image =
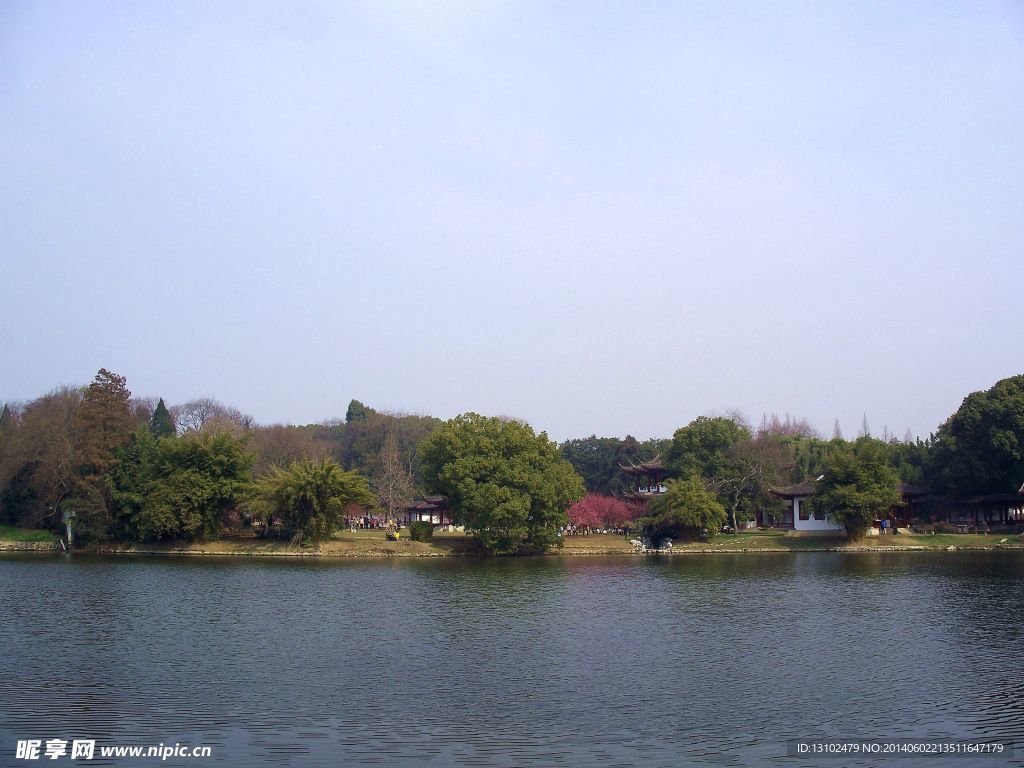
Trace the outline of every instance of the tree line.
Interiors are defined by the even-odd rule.
[[[303,426],[257,424],[253,418],[210,397],[168,407],[162,399],[132,397],[124,378],[102,368],[88,387],[62,387],[26,403],[6,402],[0,412],[0,523],[59,531],[69,515],[81,541],[207,540],[242,524],[257,525],[263,534],[308,541],[323,540],[338,527],[345,510],[370,509],[397,519],[416,497],[432,492],[446,495],[453,512],[491,552],[540,551],[555,543],[572,510],[595,524],[629,520],[652,536],[693,537],[755,518],[778,519],[785,509],[772,488],[822,477],[818,503],[854,534],[868,517],[892,504],[899,480],[953,497],[1016,492],[1024,480],[1024,375],[1005,379],[986,391],[973,393],[927,440],[872,439],[865,424],[859,438],[847,442],[836,428],[828,441],[801,419],[764,418],[756,430],[739,413],[698,417],[666,439],[588,437],[557,444],[520,421],[466,414],[445,422],[429,416],[382,413],[353,399],[343,420]],[[634,483],[621,467],[661,458],[668,477],[668,492],[657,496],[644,508],[622,503]]]
[[[596,500],[590,496],[572,508],[584,519],[626,519],[653,536],[686,537],[711,534],[727,525],[734,529],[756,517],[777,522],[785,512],[785,504],[771,490],[816,479],[813,505],[853,536],[862,535],[868,524],[901,502],[900,483],[917,486],[930,494],[933,510],[980,496],[1017,496],[1024,482],[1024,375],[1001,380],[988,390],[967,395],[961,406],[926,439],[895,438],[885,430],[882,438],[872,438],[866,417],[856,440],[845,440],[837,424],[827,440],[803,419],[765,417],[756,430],[740,413],[700,417],[675,431],[671,439],[640,443],[628,435],[625,439],[594,437],[567,441],[562,447],[563,456],[577,469],[594,498],[627,495],[632,480],[622,467],[660,456],[664,461],[668,492],[653,497],[645,509],[621,505],[595,518]]]
[[[0,410],[0,523],[62,531],[69,516],[78,542],[148,542],[164,540],[208,540],[243,524],[256,524],[264,534],[310,541],[321,539],[337,527],[346,507],[355,505],[395,516],[422,487],[417,447],[439,421],[428,417],[381,414],[353,400],[345,420],[309,426],[259,425],[251,417],[210,397],[168,407],[162,399],[133,398],[123,377],[102,368],[88,387],[61,387],[26,403],[6,402]]]

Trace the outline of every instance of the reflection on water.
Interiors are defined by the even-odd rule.
[[[1016,657],[1022,638],[1024,557],[1019,553],[800,553],[651,559],[575,558],[321,563],[277,561],[7,556],[0,560],[0,650],[5,663],[0,685],[0,764],[12,763],[16,739],[86,737],[107,744],[203,744],[213,746],[215,765],[633,766],[812,764],[785,756],[789,738],[954,738],[1016,741],[1019,755],[985,762],[1024,765],[1024,676]],[[899,766],[937,765],[941,760],[903,758]]]

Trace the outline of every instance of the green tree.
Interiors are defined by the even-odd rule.
[[[885,443],[863,435],[852,445],[835,441],[828,457],[824,476],[817,486],[809,505],[817,518],[822,511],[833,522],[843,526],[849,538],[855,540],[862,538],[873,520],[886,516],[894,505],[900,504],[902,498],[898,487],[899,479],[897,473],[890,465]]]
[[[420,450],[425,478],[432,490],[448,497],[455,519],[473,531],[483,546],[492,553],[513,553],[523,548],[544,551],[557,542],[559,529],[567,523],[566,508],[584,495],[583,483],[570,464],[561,458],[556,445],[548,440],[546,433],[535,434],[527,424],[469,413],[443,423],[422,444]]]
[[[605,495],[621,495],[633,490],[633,478],[621,471],[622,465],[651,459],[667,450],[668,440],[650,440],[640,443],[629,434],[624,439],[592,436],[587,438],[566,440],[560,447],[560,452],[582,478],[587,491]]]
[[[587,438],[568,440],[560,445],[560,453],[574,468],[581,477],[587,490],[595,493],[608,494],[623,490],[619,477],[618,451],[622,441],[617,438],[598,438],[595,434]]]
[[[149,428],[140,428],[130,436],[129,443],[120,450],[117,463],[110,475],[111,491],[114,510],[112,532],[115,539],[121,541],[140,541],[155,540],[167,535],[174,535],[180,532],[180,526],[170,520],[155,524],[147,507],[153,487],[159,475],[159,441]]]
[[[742,440],[749,440],[751,436],[750,429],[733,418],[700,416],[675,432],[668,452],[667,465],[670,471],[678,477],[688,477],[695,474],[708,478],[720,473],[726,460],[726,454],[731,447]]]
[[[346,414],[345,421],[350,424],[356,422],[363,421],[376,414],[376,411],[357,400],[354,399],[350,401]]]
[[[176,432],[174,424],[170,414],[162,398],[160,398],[150,421],[150,428],[154,436],[158,437],[171,437],[175,436]]]
[[[990,390],[968,394],[960,407],[938,430],[931,452],[930,465],[938,489],[963,495],[1015,493],[1024,481],[1024,374],[998,381]]]
[[[826,461],[828,455],[835,445],[846,446],[850,444],[841,438],[834,438],[830,441],[825,441],[819,438],[795,435],[775,438],[788,449],[794,457],[792,477],[790,479],[795,483],[816,479],[825,471]]]
[[[314,462],[307,459],[292,463],[287,469],[275,468],[259,481],[257,506],[268,516],[272,516],[282,522],[282,530],[285,534],[307,542],[316,543],[327,539],[340,525],[344,508],[349,504],[372,505],[376,501],[365,479],[354,472],[346,472],[333,460],[326,458]]]
[[[191,434],[180,439],[154,438],[141,429],[121,453],[122,464],[112,474],[112,493],[116,503],[114,531],[131,541],[153,541],[163,539],[210,539],[216,537],[231,511],[252,491],[251,457],[246,450],[245,440],[225,432],[213,434]]]
[[[704,480],[695,474],[689,477],[667,481],[667,492],[654,497],[648,504],[647,515],[638,521],[639,527],[655,542],[666,537],[673,539],[691,540],[701,537],[713,537],[727,521],[726,510],[717,499],[715,493],[708,488]]]

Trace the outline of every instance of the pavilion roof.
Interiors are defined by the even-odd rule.
[[[913,484],[901,482],[899,486],[900,493],[905,497],[922,497],[928,495],[929,491]]]
[[[1020,504],[1021,500],[1019,494],[1002,493],[979,495],[969,499],[968,503],[1009,503]]]
[[[643,462],[631,462],[626,465],[620,464],[620,469],[627,474],[639,475],[650,474],[657,472],[664,472],[665,468],[659,454],[649,461]]]
[[[808,496],[813,495],[815,490],[815,484],[825,476],[812,480],[808,480],[797,484],[771,489],[774,494],[782,498],[790,498]],[[908,483],[900,482],[898,488],[901,494],[905,499],[922,497],[927,496],[929,492],[925,489],[919,487]]]
[[[426,496],[423,499],[414,501],[406,508],[415,511],[430,511],[447,507],[447,498],[442,495]]]
[[[808,480],[801,483],[771,489],[772,493],[782,498],[791,498],[809,496],[813,495],[816,480]]]

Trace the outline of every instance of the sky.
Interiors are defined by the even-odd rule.
[[[665,437],[697,416],[739,409],[756,424],[764,413],[803,417],[829,437],[835,420],[853,438],[865,413],[872,431],[926,437],[970,394],[1024,369],[1024,5],[1018,2],[571,2],[415,0],[71,3],[4,0],[0,16],[0,401],[28,400],[63,384],[86,384],[102,366],[125,376],[133,393],[176,403],[211,395],[267,423],[310,423],[343,416],[351,398],[383,410],[451,417],[467,411],[520,418],[557,440],[588,435]]]

